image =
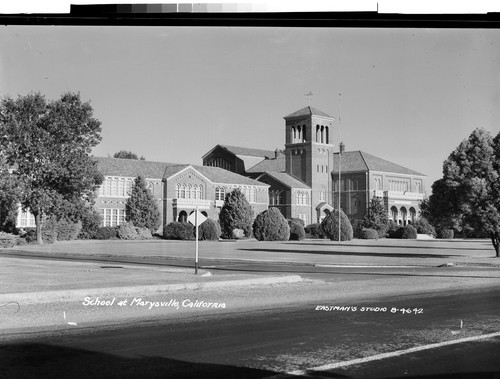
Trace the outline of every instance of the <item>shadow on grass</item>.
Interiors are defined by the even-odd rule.
[[[338,256],[349,256],[372,257],[411,258],[442,258],[461,257],[464,255],[451,255],[429,254],[422,254],[400,253],[371,253],[367,252],[345,251],[328,251],[306,250],[305,249],[299,250],[284,249],[250,248],[240,248],[239,251],[256,252],[282,253],[303,254],[325,255]]]
[[[394,245],[382,245],[375,243],[371,245],[369,244],[355,244],[341,243],[340,245],[335,241],[330,241],[326,240],[327,242],[331,242],[331,244],[308,242],[296,242],[288,243],[288,245],[293,245],[304,246],[308,245],[313,246],[330,246],[357,247],[377,248],[398,249],[436,250],[448,250],[471,251],[482,251],[494,249],[491,244],[483,244],[487,246],[483,248],[472,248],[466,247],[462,248],[456,247],[426,246],[416,246]]]
[[[39,343],[21,343],[17,344],[0,345],[0,378],[69,378],[73,379],[86,378],[201,378],[205,379],[216,378],[239,378],[246,379],[260,378],[278,374],[271,371],[225,365],[187,362],[163,357],[148,357],[126,358],[103,353]]]

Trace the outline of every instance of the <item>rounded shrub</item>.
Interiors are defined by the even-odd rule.
[[[303,223],[303,220],[297,219],[290,219],[292,220],[288,220],[288,222],[290,229],[290,235],[289,239],[292,240],[304,240],[306,235],[305,230]]]
[[[199,226],[198,235],[199,240],[209,240],[213,241],[218,240],[221,234],[221,229],[219,225],[216,220],[209,218],[208,218]]]
[[[408,224],[403,229],[402,239],[417,239],[417,231],[412,225]]]
[[[415,221],[413,225],[416,229],[418,234],[423,234],[432,235],[434,238],[437,235],[434,226],[431,225],[428,220],[422,217],[421,218]]]
[[[118,238],[117,231],[116,227],[107,226],[105,227],[98,227],[92,236],[93,239],[104,240],[114,239]],[[36,234],[35,237],[36,239]]]
[[[194,234],[194,227],[192,224],[184,222],[177,222],[175,221],[168,224],[164,227],[164,235],[163,235],[165,239],[180,240],[185,240],[193,238]]]
[[[438,234],[438,237],[441,239],[453,239],[454,237],[454,230],[452,229],[441,229]]]
[[[378,239],[379,237],[378,231],[374,229],[368,228],[362,228],[358,233],[358,238],[363,239]]]
[[[137,240],[148,239],[152,238],[151,232],[148,228],[144,227],[137,227],[130,223],[125,223],[120,225],[116,228],[117,232],[117,236],[121,239],[126,240]]]
[[[82,214],[81,219],[82,227],[78,236],[78,239],[90,239],[94,238],[101,224],[101,217],[97,211],[93,209],[88,209]]]
[[[258,214],[253,224],[253,233],[255,238],[260,241],[285,241],[289,239],[290,235],[290,228],[287,221],[279,210],[279,209],[273,207]]]
[[[332,210],[328,216],[324,218],[321,224],[323,230],[326,236],[331,240],[339,240],[339,230],[338,226],[339,218],[339,210]],[[340,223],[341,221],[340,230],[341,235],[340,238],[341,241],[348,241],[352,240],[353,236],[353,229],[351,224],[348,218],[342,210],[340,210]]]
[[[0,232],[0,248],[10,248],[16,246],[18,237],[12,234],[3,232]]]
[[[326,236],[322,228],[320,223],[312,223],[314,224],[307,225],[305,228],[306,238],[315,239],[322,239],[326,238]]]
[[[36,228],[29,227],[24,229],[25,234],[22,234],[22,238],[24,238],[28,244],[35,243],[37,242]]]

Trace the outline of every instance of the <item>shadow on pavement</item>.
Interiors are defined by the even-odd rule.
[[[17,343],[19,344],[0,345],[0,378],[69,378],[73,379],[84,378],[201,378],[205,379],[214,378],[261,378],[278,374],[271,371],[225,365],[187,362],[163,357],[145,357],[129,358],[67,347],[38,343]]]
[[[240,248],[239,251],[259,252],[282,253],[312,254],[327,255],[359,256],[388,257],[415,258],[441,258],[460,257],[464,255],[450,255],[428,254],[395,253],[370,253],[366,252],[344,251],[334,251],[336,250],[329,251],[307,250],[275,249],[255,248],[256,249],[244,248]]]

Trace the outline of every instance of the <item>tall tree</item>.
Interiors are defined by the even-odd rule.
[[[21,205],[35,216],[38,243],[43,243],[41,235],[41,225],[42,215],[61,215],[61,212],[77,213],[75,209],[84,200],[91,197],[102,181],[102,176],[97,169],[97,164],[90,155],[91,151],[101,140],[101,123],[93,117],[93,110],[89,102],[82,103],[79,94],[69,92],[61,95],[60,99],[47,101],[41,93],[37,92],[13,99],[7,96],[0,102],[0,147],[8,164],[22,184]]]
[[[388,227],[388,215],[384,205],[383,199],[379,197],[373,197],[369,205],[368,211],[362,221],[362,226],[365,228],[370,228],[376,230],[378,234],[379,238],[384,237]]]
[[[161,223],[161,215],[157,205],[157,202],[151,192],[147,188],[146,181],[142,176],[138,176],[135,180],[131,190],[131,194],[126,203],[126,220],[132,223],[134,226],[148,228],[151,232],[155,232],[159,227]]]
[[[128,159],[139,160],[145,160],[145,157],[143,156],[142,155],[139,159],[138,155],[130,151],[122,150],[121,150],[113,155],[114,158]]]
[[[242,229],[246,237],[250,237],[252,231],[253,211],[245,195],[240,189],[236,188],[231,192],[226,194],[225,201],[223,206],[219,215],[219,219],[221,227],[222,238],[233,238],[233,229]]]
[[[0,155],[0,231],[11,233],[15,230],[16,219],[18,211],[20,187],[17,178],[9,172],[9,167],[7,166],[4,158]]]
[[[500,254],[500,186],[498,182],[500,178],[499,164],[500,154],[500,134],[493,139],[489,132],[483,129],[475,129],[472,134],[457,147],[443,163],[443,178],[435,182],[432,187],[433,192],[425,208],[425,212],[440,226],[450,227],[465,233],[488,233],[498,258]]]

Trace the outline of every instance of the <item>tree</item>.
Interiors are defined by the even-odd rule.
[[[142,176],[138,176],[135,180],[131,190],[130,196],[127,200],[125,207],[126,215],[126,220],[135,226],[148,229],[153,233],[158,229],[161,223],[161,215],[157,206],[157,202],[152,193],[147,189],[147,185],[145,180]]]
[[[242,229],[246,237],[250,237],[252,229],[253,211],[247,199],[240,189],[236,188],[231,192],[226,194],[225,201],[223,206],[219,215],[219,220],[222,234],[222,238],[233,238],[233,229]]]
[[[328,216],[324,218],[321,224],[322,229],[330,240],[335,241],[339,241],[339,230],[338,226],[339,220],[339,211],[334,208]],[[340,231],[341,237],[341,241],[348,241],[352,240],[353,236],[353,229],[351,224],[348,218],[342,210],[340,210],[340,218],[341,226]]]
[[[499,182],[500,176],[500,134],[493,139],[485,129],[475,129],[472,134],[457,147],[443,163],[443,178],[436,181],[432,186],[432,194],[424,208],[424,214],[428,214],[432,222],[440,228],[454,229],[467,235],[471,233],[477,234],[486,233],[490,238],[496,253],[496,257],[500,257],[500,186]]]
[[[258,214],[253,223],[253,232],[256,239],[260,241],[287,241],[290,236],[290,226],[278,208],[272,207]]]
[[[121,150],[113,155],[114,158],[128,159],[139,160],[145,160],[145,157],[143,156],[142,155],[139,159],[138,155],[130,151],[122,150]]]
[[[41,222],[43,215],[61,217],[62,213],[71,213],[71,217],[77,217],[76,209],[84,199],[91,198],[103,179],[97,168],[97,164],[90,155],[91,151],[101,140],[101,123],[93,117],[93,110],[88,102],[82,104],[79,94],[69,92],[61,95],[60,99],[48,102],[40,92],[14,98],[6,97],[0,102],[0,148],[9,166],[13,168],[13,173],[19,180],[23,188],[20,198],[22,207],[30,211],[35,217],[38,243],[42,243]]]
[[[377,231],[379,238],[384,237],[386,233],[388,225],[388,215],[382,198],[378,197],[373,197],[368,208],[368,211],[362,221],[362,227],[369,229],[373,229]]]
[[[15,231],[15,227],[18,210],[20,187],[16,177],[10,173],[4,159],[0,155],[0,231],[11,233]]]

